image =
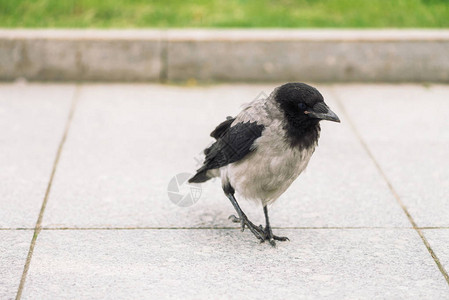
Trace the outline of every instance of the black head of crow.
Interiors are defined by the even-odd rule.
[[[200,183],[214,177],[220,177],[224,192],[233,205],[239,217],[232,215],[233,221],[241,223],[242,232],[246,226],[261,242],[268,240],[271,245],[275,246],[275,240],[284,241],[288,238],[273,235],[269,222],[267,205],[274,202],[284,192],[306,167],[317,145],[320,132],[319,121],[324,120],[340,122],[339,118],[324,102],[323,96],[315,88],[303,83],[287,83],[277,88],[265,99],[257,99],[250,103],[234,118],[230,117],[215,128],[211,135],[217,141],[204,151],[206,157],[203,165],[189,181]],[[265,228],[253,224],[247,217],[241,209],[235,198],[235,191],[244,198],[262,202],[266,223]]]

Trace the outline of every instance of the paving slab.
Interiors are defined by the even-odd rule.
[[[439,259],[443,267],[445,268],[446,272],[449,272],[449,229],[445,228],[446,229],[432,229],[422,230],[429,243],[432,248]]]
[[[449,299],[449,287],[415,231],[411,229],[385,229],[341,230],[323,229],[279,231],[291,237],[291,242],[279,243],[276,249],[266,244],[259,244],[249,232],[242,233],[238,230],[210,230],[206,229],[186,230],[44,230],[39,237],[23,293],[23,299],[141,299],[150,297],[160,299],[174,298],[193,299],[226,299],[238,297],[257,299],[266,299],[267,295],[273,299],[299,298],[356,299],[365,298],[374,299]]]
[[[33,234],[33,230],[0,230],[0,299],[14,299],[17,293],[28,252],[30,244]]]
[[[75,85],[35,84],[0,84],[0,130],[1,134],[0,143],[0,228],[34,227],[38,216],[48,183],[59,143],[63,134],[75,89]]]
[[[437,85],[428,87],[412,85],[354,85],[350,86],[336,87],[335,90],[362,137],[381,166],[387,176],[419,226],[449,226],[449,203],[448,199],[449,187],[448,151],[449,147],[449,100],[449,86],[443,86]]]
[[[186,172],[191,173],[200,166],[202,148],[211,143],[210,131],[228,115],[236,115],[242,104],[251,101],[264,91],[269,94],[274,85],[227,85],[194,88],[158,85],[83,85],[80,94],[80,98],[53,184],[43,223],[47,227],[206,227],[235,226],[228,221],[228,216],[235,212],[221,190],[221,184],[217,181],[202,185],[202,195],[198,203],[188,208],[180,207],[169,201],[167,192],[168,182],[177,174]],[[302,226],[389,226],[410,227],[409,223],[371,161],[344,119],[342,124],[330,123],[324,124],[320,145],[306,173],[270,208],[273,226],[295,227]],[[249,216],[256,222],[263,222],[262,207],[242,200],[241,204]],[[335,103],[324,86],[323,91],[330,105],[339,113]]]

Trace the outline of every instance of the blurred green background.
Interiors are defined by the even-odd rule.
[[[54,27],[66,28],[71,27],[79,28],[94,27],[100,28],[185,27],[219,27],[223,28],[244,27],[315,27],[400,28],[421,27],[428,28],[449,27],[449,0],[276,0],[208,0],[185,1],[180,0],[158,1],[130,0],[0,0],[0,27],[35,27],[39,28]]]

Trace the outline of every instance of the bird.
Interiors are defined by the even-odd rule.
[[[317,145],[320,134],[320,121],[324,120],[340,122],[339,118],[326,104],[322,95],[317,89],[307,84],[299,82],[290,82],[275,88],[269,96],[254,100],[243,107],[242,111],[234,117],[228,117],[213,130],[210,135],[216,141],[204,150],[205,159],[203,164],[189,180],[190,183],[201,183],[216,177],[220,177],[223,191],[233,206],[238,216],[232,215],[228,217],[234,222],[240,223],[241,231],[247,227],[261,243],[267,241],[273,246],[277,246],[275,241],[288,241],[288,237],[278,236],[273,234],[268,215],[268,206],[277,200],[306,168]],[[249,220],[237,201],[235,195],[262,204],[266,224],[257,226]]]

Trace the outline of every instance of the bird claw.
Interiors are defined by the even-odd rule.
[[[239,218],[234,215],[230,215],[228,219],[235,223],[240,223],[241,225],[241,231],[243,232],[246,226],[262,243],[265,239],[263,230],[256,226],[250,221],[248,219],[244,214],[243,217]]]
[[[273,239],[275,240],[282,241],[290,241],[288,237],[282,236],[277,236],[273,235]]]
[[[290,241],[287,237],[277,236],[272,234],[272,232],[271,227],[265,227],[265,229],[262,225],[256,226],[251,222],[250,222],[246,216],[242,218],[237,217],[234,215],[230,215],[228,219],[235,223],[240,223],[241,225],[241,231],[243,232],[245,228],[246,225],[254,235],[259,239],[260,243],[265,243],[263,242],[268,241],[270,245],[274,247],[276,246],[276,242],[274,241]]]
[[[246,225],[243,219],[239,218],[234,215],[231,215],[227,218],[229,219],[234,223],[240,223],[241,227],[241,231],[243,232],[245,228],[245,224]]]
[[[273,235],[271,228],[272,227],[265,227],[263,230],[265,240],[268,240],[271,246],[275,247],[276,246],[276,242],[274,241],[291,241],[286,237]],[[263,227],[261,226],[260,226],[261,228]]]

